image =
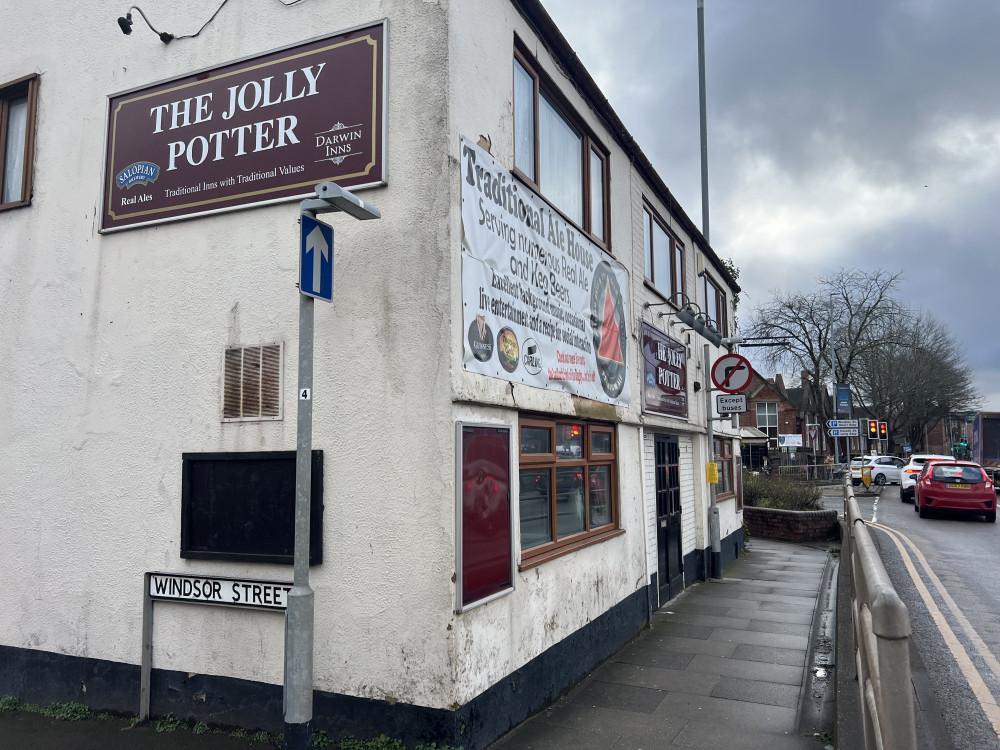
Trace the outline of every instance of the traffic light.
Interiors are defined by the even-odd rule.
[[[887,429],[887,422],[878,422],[879,438],[881,440],[888,440]]]
[[[868,420],[868,436],[870,439],[877,440],[879,436],[879,424],[877,420]]]

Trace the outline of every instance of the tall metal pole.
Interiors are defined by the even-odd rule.
[[[300,293],[298,357],[297,424],[294,536],[294,570],[293,585],[288,594],[285,624],[284,703],[284,738],[288,750],[305,750],[309,743],[313,704],[314,593],[309,584],[309,551],[310,530],[313,358],[314,328],[314,298]],[[315,212],[302,210],[302,214],[315,219]]]
[[[697,5],[700,128],[702,196],[702,235],[709,244],[709,212],[708,179],[705,67],[704,23],[704,0],[698,0]],[[710,503],[709,525],[712,550],[712,577],[717,579],[722,577],[720,520],[717,504],[717,491],[715,483],[709,483]],[[707,456],[714,461],[714,438],[712,396],[713,388],[706,386]],[[704,346],[704,365],[708,373],[710,366],[709,346],[706,342]]]
[[[697,1],[698,49],[699,87],[700,125],[702,196],[702,232],[707,242],[709,242],[709,212],[708,173],[706,105],[705,62],[704,22],[704,0]]]
[[[709,522],[712,557],[711,563],[712,577],[716,579],[722,579],[721,548],[721,534],[719,513],[717,503],[717,485],[709,482],[710,506]],[[714,436],[712,394],[714,389],[708,386],[705,388],[706,394],[706,413],[708,453],[709,460],[714,462],[715,457],[714,448]],[[704,343],[704,360],[707,373],[710,367],[710,356],[709,343]]]

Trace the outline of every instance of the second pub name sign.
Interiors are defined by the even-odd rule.
[[[109,98],[101,231],[108,231],[309,196],[318,182],[331,180],[351,189],[384,183],[384,112],[385,22],[375,24]]]
[[[687,351],[685,345],[645,322],[642,325],[642,340],[644,365],[643,402],[644,411],[684,418],[688,418],[688,407],[686,373],[686,359]]]

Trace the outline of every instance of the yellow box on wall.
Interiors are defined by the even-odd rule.
[[[719,470],[718,463],[712,462],[708,462],[706,465],[706,472],[707,482],[711,484],[718,484],[719,480]]]

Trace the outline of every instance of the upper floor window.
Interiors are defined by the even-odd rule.
[[[559,101],[554,89],[540,75],[524,54],[515,51],[514,68],[514,89],[515,169],[564,215],[603,246],[608,244],[608,183],[607,155],[571,110]]]
[[[706,272],[704,279],[704,290],[705,312],[711,325],[721,332],[723,336],[727,335],[726,297],[722,291],[709,277]]]
[[[683,280],[684,254],[683,246],[667,230],[659,218],[648,209],[643,209],[645,257],[645,276],[655,289],[676,304],[680,304],[684,287]]]
[[[2,194],[0,198],[0,210],[29,204],[31,200],[33,149],[39,75],[35,74],[0,86],[0,173],[2,177]]]

